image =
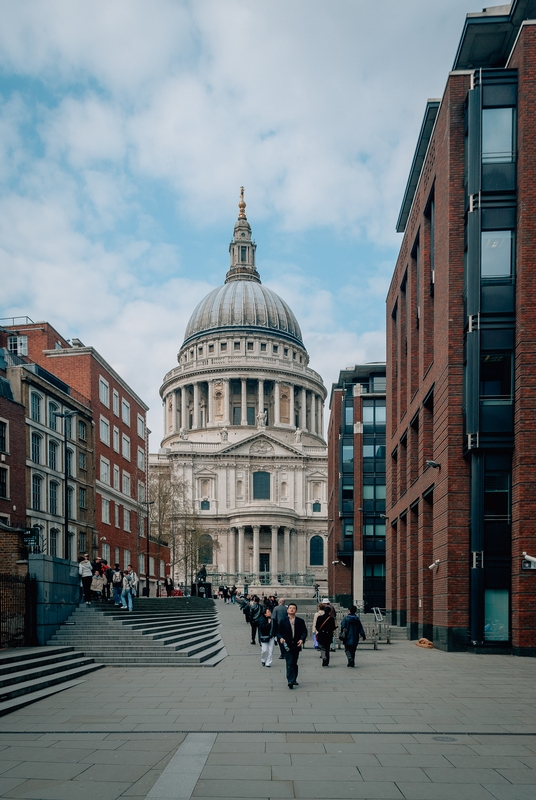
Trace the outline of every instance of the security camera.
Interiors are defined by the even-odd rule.
[[[339,560],[336,560],[331,562],[332,564],[333,565],[341,563]]]
[[[441,469],[441,465],[437,462],[433,460],[427,460],[426,462],[426,466],[429,467]]]
[[[528,555],[526,552],[523,552],[522,555],[524,559],[532,563],[536,563],[536,557]]]
[[[437,567],[438,567],[440,563],[440,559],[436,559],[431,565],[429,565],[428,569],[432,570]]]
[[[103,537],[100,537],[100,541],[107,541],[107,538],[105,536],[101,536]]]

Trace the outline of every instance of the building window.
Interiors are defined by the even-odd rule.
[[[119,395],[118,391],[114,389],[113,392],[113,412],[115,416],[119,416],[119,410],[120,404]]]
[[[57,457],[58,451],[58,444],[54,441],[49,441],[48,454],[48,464],[49,468],[55,471],[58,469],[58,461]]]
[[[122,409],[122,419],[125,425],[130,426],[130,405],[124,398],[121,405]]]
[[[80,486],[79,491],[79,508],[82,509],[87,509],[87,492],[86,488]]]
[[[145,471],[145,453],[143,449],[142,448],[138,448],[137,455],[138,455],[137,462],[138,468],[143,471]]]
[[[79,468],[80,469],[85,471],[87,468],[87,458],[86,453],[82,452],[79,452],[78,458],[78,462]]]
[[[145,574],[145,555],[144,553],[140,553],[138,559],[139,569],[139,573],[141,574]]]
[[[285,347],[283,353],[284,351],[284,356],[287,357],[288,357],[289,352],[288,348]]]
[[[155,575],[155,561],[154,557],[150,556],[149,559],[149,574],[151,575]]]
[[[353,444],[342,444],[342,471],[347,472],[353,472],[354,466],[354,448]]]
[[[101,417],[100,420],[100,437],[101,441],[107,445],[109,445],[110,441],[109,436],[110,431],[110,427],[109,423],[105,418]]]
[[[143,503],[145,500],[145,483],[141,481],[138,481],[138,490],[137,494],[138,500],[139,503]]]
[[[126,571],[126,569],[130,564],[131,554],[130,550],[125,549],[124,552],[124,557],[123,562],[124,568]]]
[[[110,502],[107,498],[102,498],[102,522],[106,524],[110,524]]]
[[[110,464],[108,460],[101,458],[100,463],[100,481],[106,485],[110,485]]]
[[[69,519],[75,519],[73,501],[73,496],[74,492],[73,488],[69,486],[67,489],[67,515]]]
[[[514,232],[511,230],[489,231],[481,232],[481,276],[484,278],[502,278],[511,277],[512,273],[514,240]]]
[[[107,381],[101,376],[99,376],[99,399],[102,404],[109,408],[109,385]]]
[[[72,439],[72,416],[68,416],[64,418],[64,426],[65,434],[68,439]]]
[[[119,528],[120,526],[120,506],[117,502],[114,505],[115,510],[114,517],[115,527]]]
[[[31,419],[37,422],[41,422],[41,397],[33,392],[31,395]]]
[[[214,344],[210,344],[209,343],[208,348],[209,353],[213,353],[214,351]]]
[[[124,458],[130,461],[130,441],[129,437],[124,434],[122,436],[122,454]]]
[[[371,391],[375,393],[382,393],[386,392],[386,376],[373,376],[371,379]]]
[[[278,354],[279,347],[277,346],[279,345],[273,345],[273,352],[274,354]]]
[[[130,510],[124,507],[123,511],[124,521],[124,526],[123,524],[124,529],[127,533],[131,531],[131,524],[130,520],[131,514]]]
[[[262,352],[266,352],[267,348],[267,347],[266,343],[261,343],[260,346],[260,351]]]
[[[507,163],[514,161],[514,121],[515,109],[510,107],[502,108],[484,108],[482,112],[482,164]]]
[[[8,451],[8,432],[7,423],[3,421],[0,421],[0,452],[7,453]]]
[[[222,351],[226,351],[227,349],[227,343],[225,342],[221,342],[220,345],[220,350]]]
[[[119,430],[115,425],[113,428],[113,447],[114,451],[119,452],[120,452],[120,434]]]
[[[138,436],[143,439],[144,439],[145,435],[145,423],[144,418],[140,415],[138,413],[137,420],[137,428]]]
[[[270,472],[259,471],[253,473],[253,499],[263,499],[270,500]]]
[[[120,491],[120,470],[119,466],[115,465],[114,464],[113,471],[113,487],[118,491]]]
[[[481,352],[481,358],[480,381],[480,397],[489,399],[493,398],[498,399],[510,399],[512,395],[512,353],[497,353]]]
[[[213,563],[213,542],[212,537],[208,534],[203,534],[200,538],[200,543],[198,553],[198,559],[199,563],[206,565]]]
[[[59,530],[56,528],[52,528],[49,533],[49,537],[50,555],[53,556],[57,556],[58,550],[58,536]]]
[[[254,349],[254,343],[252,342],[247,342],[247,350],[249,351],[253,351]]]
[[[353,539],[354,533],[354,524],[353,523],[345,522],[343,524],[343,535],[345,539]]]
[[[122,492],[129,497],[130,497],[131,493],[131,486],[130,475],[124,472],[122,478]]]
[[[32,433],[31,438],[31,460],[38,465],[41,461],[41,438],[37,433]]]
[[[200,504],[200,508],[202,511],[206,511],[210,510],[210,502],[207,500],[202,500]]]
[[[246,246],[241,246],[240,250],[241,252],[241,262],[246,262],[246,258],[247,250]]]
[[[239,341],[235,341],[234,344],[234,349],[235,351],[239,351],[240,349],[240,343]]]
[[[109,564],[110,564],[110,545],[103,543],[101,548],[102,558],[104,560]]]
[[[78,438],[83,441],[85,442],[87,439],[87,427],[85,423],[83,421],[79,421],[78,424]]]
[[[160,577],[163,578],[165,577],[165,564],[164,560],[160,560]]]
[[[37,511],[41,511],[41,503],[42,477],[35,475],[32,478],[32,509]]]
[[[66,454],[67,456],[67,462],[66,460],[67,468],[67,475],[73,477],[74,477],[74,473],[73,466],[74,460],[73,455],[74,455],[72,450],[68,449]]]
[[[316,535],[311,538],[310,543],[310,557],[309,562],[311,566],[323,566],[324,562],[324,542],[322,536]]]
[[[120,564],[120,549],[119,547],[115,547],[115,557],[114,564]]]
[[[57,430],[57,420],[58,406],[53,403],[49,403],[49,426],[53,431]]]
[[[320,513],[321,511],[321,504],[319,501],[315,501],[312,505],[312,509],[313,513]]]
[[[21,356],[28,355],[28,336],[18,336],[14,335],[8,337],[8,349],[10,353]]]
[[[83,554],[84,553],[86,552],[86,533],[84,532],[80,532],[79,535],[79,553]]]
[[[485,641],[507,641],[509,638],[509,589],[485,589],[484,596],[484,614],[485,618],[484,629],[484,637]]]
[[[8,471],[6,468],[0,467],[0,498],[4,499],[8,499]]]

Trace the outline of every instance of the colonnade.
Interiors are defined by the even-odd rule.
[[[272,584],[278,584],[278,573],[291,573],[290,546],[291,527],[283,526],[283,557],[281,566],[279,562],[279,534],[280,526],[270,525],[271,534],[270,571]],[[249,565],[246,565],[245,532],[245,526],[230,527],[229,534],[229,554],[228,573],[241,573],[250,572]],[[259,574],[260,560],[260,525],[251,525],[253,542],[252,555],[252,572],[255,576]],[[236,548],[236,534],[238,538],[238,545]],[[235,556],[236,550],[237,560]]]
[[[236,378],[225,377],[194,381],[168,393],[164,398],[164,430],[174,433],[184,430],[195,430],[200,428],[229,426],[233,424],[264,426],[264,421],[259,417],[268,405],[268,426],[299,428],[303,431],[323,436],[324,422],[323,396],[313,390],[282,379],[268,381],[263,378],[253,379],[244,377]],[[232,419],[230,380],[240,381],[239,406],[239,423]],[[253,394],[249,390],[249,402],[254,404],[255,420],[248,419],[248,382],[258,384]],[[233,395],[233,406],[238,406],[237,397],[236,391]],[[271,384],[266,392],[265,384]]]

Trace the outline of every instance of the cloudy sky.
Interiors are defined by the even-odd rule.
[[[246,186],[247,213],[257,244],[258,267],[263,281],[288,301],[300,322],[313,367],[322,374],[328,389],[344,366],[384,358],[384,299],[400,241],[395,226],[427,98],[441,96],[467,12],[482,10],[481,0],[191,0],[0,0],[0,316],[47,320],[68,338],[76,337],[96,347],[150,406],[151,449],[157,449],[161,435],[160,383],[164,373],[173,368],[190,313],[208,291],[222,282],[228,266],[228,246],[237,214],[239,186]]]

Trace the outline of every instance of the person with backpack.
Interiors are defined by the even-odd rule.
[[[120,569],[119,563],[116,563],[113,570],[111,570],[111,584],[113,589],[114,601],[116,606],[121,606],[121,598],[123,579],[123,573]]]
[[[137,583],[137,575],[133,570],[132,565],[129,564],[126,571],[123,576],[122,590],[121,594],[122,606],[122,610],[127,609],[130,613],[133,609],[133,597],[135,596]]]
[[[263,609],[258,596],[254,595],[250,604],[249,613],[249,620],[251,628],[251,644],[256,645],[256,636],[259,622],[263,613]]]
[[[274,627],[274,623],[272,619],[272,613],[270,608],[265,608],[263,613],[259,621],[258,626],[259,636],[261,644],[261,665],[267,667],[271,667],[272,661],[275,638]]]
[[[325,667],[329,666],[330,656],[330,650],[333,639],[333,634],[336,627],[336,621],[330,613],[329,608],[321,604],[319,607],[319,613],[316,617],[315,628],[317,641],[322,654],[322,666]]]
[[[355,667],[355,654],[360,638],[364,641],[366,637],[363,626],[357,614],[357,608],[354,604],[349,607],[349,614],[345,616],[341,622],[341,631],[339,637],[344,644],[345,652],[348,662],[347,667],[351,668]]]

